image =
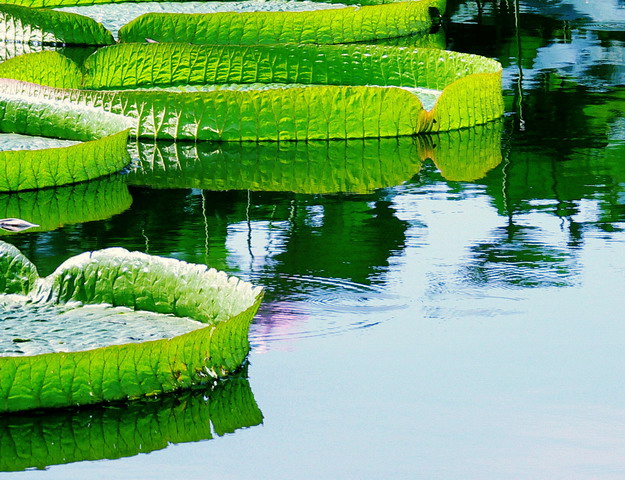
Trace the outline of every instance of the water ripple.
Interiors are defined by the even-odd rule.
[[[256,351],[268,350],[268,345],[274,342],[339,334],[372,327],[392,318],[399,312],[408,308],[409,300],[403,296],[387,293],[383,287],[356,283],[348,280],[301,275],[276,275],[266,284],[268,300],[261,307],[251,329],[250,340]],[[280,295],[278,290],[289,294]]]

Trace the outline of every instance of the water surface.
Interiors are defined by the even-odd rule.
[[[448,48],[495,57],[503,63],[507,115],[494,152],[492,134],[465,132],[460,142],[432,138],[391,147],[367,144],[246,151],[204,147],[141,147],[140,160],[151,168],[128,176],[133,205],[112,218],[9,237],[46,275],[67,258],[83,251],[116,245],[217,267],[266,287],[267,294],[251,333],[250,385],[264,416],[264,423],[209,442],[182,443],[148,454],[107,461],[81,462],[16,475],[24,479],[116,478],[121,479],[222,478],[297,479],[448,479],[614,479],[625,477],[624,303],[625,293],[625,74],[622,2],[546,1],[497,2],[449,1],[450,19],[445,26]],[[174,188],[165,188],[162,171],[177,171]],[[207,169],[204,161],[232,160],[230,175],[223,162]],[[400,175],[388,175],[385,165],[403,165]],[[327,181],[309,181],[328,171]],[[378,174],[364,178],[375,164]]]

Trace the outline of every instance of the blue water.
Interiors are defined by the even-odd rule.
[[[113,460],[86,461],[20,473],[0,474],[0,478],[37,479],[322,479],[610,479],[625,478],[625,318],[625,32],[622,1],[521,1],[517,11],[513,2],[477,2],[451,0],[445,30],[449,48],[498,58],[505,67],[504,86],[507,113],[496,151],[470,143],[453,158],[459,163],[487,156],[491,161],[477,180],[426,161],[419,169],[409,166],[397,185],[380,185],[368,194],[271,193],[254,190],[220,191],[200,190],[201,181],[175,190],[130,185],[133,206],[106,220],[69,224],[49,233],[26,233],[5,238],[23,251],[45,275],[66,258],[83,251],[116,245],[215,266],[266,287],[267,296],[251,332],[250,387],[264,417],[263,423],[206,441],[177,444],[151,453]],[[243,168],[232,181],[240,188],[246,182]]]

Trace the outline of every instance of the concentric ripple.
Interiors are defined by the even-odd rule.
[[[266,299],[262,305],[251,328],[250,339],[253,348],[258,351],[267,350],[270,343],[306,338],[327,336],[372,327],[393,318],[397,313],[409,307],[407,298],[385,292],[383,287],[362,284],[340,279],[301,275],[276,275],[264,285],[267,292]],[[262,279],[260,277],[252,279],[257,283],[267,282],[267,278]]]

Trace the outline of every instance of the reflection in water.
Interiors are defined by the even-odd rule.
[[[522,69],[522,87],[541,89],[540,75],[549,73],[572,79],[592,90],[606,90],[625,81],[625,40],[622,33],[625,20],[624,8],[614,5],[614,0],[606,0],[587,2],[583,0],[525,1],[519,2],[518,16],[513,2],[480,2],[485,7],[480,11],[477,7],[478,2],[462,0],[448,0],[448,8],[452,21],[448,27],[452,49],[471,52],[497,58],[507,68],[504,72],[504,88],[513,90],[519,79],[519,65]]]
[[[578,2],[574,0],[556,0],[545,2],[521,1],[517,12],[514,2],[480,2],[451,0],[450,7],[453,22],[449,24],[450,42],[456,50],[470,45],[470,51],[499,58],[504,65],[504,88],[507,92],[507,109],[512,111],[508,127],[512,132],[503,167],[493,170],[481,181],[498,212],[507,222],[491,230],[488,238],[471,246],[471,260],[462,268],[470,282],[485,286],[550,287],[576,284],[581,272],[578,260],[587,235],[594,231],[614,232],[622,229],[625,217],[621,202],[625,195],[625,168],[622,161],[625,151],[623,88],[625,81],[625,43],[618,22],[622,20],[623,8],[612,2]]]
[[[13,193],[0,193],[0,218],[21,218],[38,225],[29,232],[44,232],[54,230],[64,225],[81,223],[107,219],[128,209],[133,201],[124,179],[120,176],[111,176],[87,182],[60,187]],[[0,236],[9,232],[0,231]]]
[[[545,230],[534,226],[519,226],[511,224],[507,226],[494,229],[491,233],[491,239],[487,242],[477,244],[471,247],[471,263],[466,269],[465,274],[468,282],[477,285],[526,287],[560,287],[568,285],[575,281],[571,274],[577,266],[573,264],[571,252],[565,246],[549,245],[545,239]]]
[[[199,143],[137,143],[140,167],[130,175],[130,184],[164,188],[199,188],[214,190],[288,191],[317,194],[341,192],[368,193],[375,189],[399,184],[413,177],[419,170],[421,164],[416,145],[411,137],[369,140],[248,143],[203,142]]]
[[[444,175],[455,181],[467,181],[482,177],[501,162],[502,122],[495,122],[475,128],[414,138],[296,143],[138,143],[139,168],[127,176],[128,183],[170,188],[157,191],[133,187],[133,208],[106,223],[82,224],[79,233],[63,230],[41,237],[29,236],[15,237],[13,242],[30,256],[44,274],[75,252],[119,244],[152,254],[169,256],[233,272],[268,289],[253,336],[256,345],[277,339],[336,333],[380,323],[407,308],[408,300],[379,290],[394,259],[403,255],[409,223],[396,217],[392,193],[383,190],[410,180],[426,160],[434,162]],[[240,189],[289,191],[294,193],[254,193]],[[316,195],[321,193],[354,191],[358,194]],[[177,190],[172,187],[225,191]]]
[[[408,227],[407,223],[397,218],[391,201],[387,200],[382,196],[363,201],[356,197],[350,199],[342,198],[318,199],[313,210],[305,205],[298,205],[290,219],[289,234],[285,239],[283,250],[275,255],[272,262],[268,264],[266,273],[277,271],[291,275],[304,275],[347,280],[361,284],[369,284],[380,280],[380,275],[389,267],[389,258],[400,253],[405,245],[405,233]],[[314,222],[314,212],[318,212],[319,216],[318,220]]]
[[[131,173],[133,208],[108,220],[66,227],[47,233],[26,233],[9,237],[46,273],[75,252],[116,245],[216,266],[265,286],[268,294],[250,336],[256,352],[270,350],[271,354],[252,356],[254,374],[265,379],[272,424],[225,442],[180,447],[175,453],[195,479],[205,474],[197,456],[219,450],[224,460],[211,472],[221,476],[269,478],[278,471],[297,472],[301,478],[397,478],[573,478],[618,476],[624,464],[616,452],[622,445],[622,315],[625,214],[625,96],[622,55],[625,39],[623,26],[589,11],[606,5],[614,21],[620,13],[618,1],[550,0],[448,0],[451,19],[445,27],[451,49],[495,57],[503,62],[507,113],[503,128],[503,162],[497,134],[486,149],[467,143],[470,131],[455,132],[469,151],[441,148],[450,137],[419,137],[415,143],[417,155],[406,163],[379,157],[377,165],[393,165],[399,173],[363,173],[349,162],[330,165],[305,159],[313,169],[263,164],[271,182],[244,167],[254,163],[240,155],[225,156],[218,147],[211,151],[189,146],[146,147],[146,171]],[[150,477],[176,477],[156,470],[170,459],[156,455],[132,464]],[[164,167],[172,167],[177,189],[165,189],[164,178],[149,156],[158,150]],[[233,446],[257,455],[247,463],[230,461]],[[343,389],[328,372],[338,367],[351,384]],[[338,454],[327,437],[357,439],[343,444]],[[114,475],[131,462],[105,464]],[[1,459],[23,458],[2,446]],[[319,169],[324,175],[323,185],[308,179]],[[337,193],[345,184],[363,194]],[[340,332],[340,338],[300,339]],[[213,161],[212,156],[234,161],[231,167]],[[287,442],[297,447],[279,457]],[[293,349],[288,355],[276,354],[275,349]],[[273,158],[290,158],[279,151]]]
[[[383,294],[373,286],[382,284],[391,258],[400,255],[405,246],[408,223],[397,218],[392,204],[383,191],[368,196],[300,196],[292,194],[249,194],[245,192],[190,192],[182,190],[157,191],[133,189],[133,208],[104,222],[83,224],[79,230],[63,229],[40,236],[36,234],[11,237],[12,242],[33,258],[42,275],[49,273],[58,263],[80,250],[84,251],[121,243],[129,248],[222,268],[267,288],[261,322],[266,324],[270,310],[280,307],[294,313],[290,318],[297,336],[304,333],[342,331],[360,323],[362,315],[405,308],[406,300]],[[301,319],[312,314],[315,320],[306,326]]]
[[[499,165],[502,160],[501,149],[503,121],[499,120],[475,128],[471,128],[425,136],[419,138],[422,158],[430,158],[439,170],[443,178],[450,181],[471,182],[482,178],[490,171]]]
[[[184,443],[210,439],[262,423],[263,417],[256,403],[247,379],[238,375],[215,385],[149,399],[143,399],[94,407],[25,413],[15,413],[0,416],[0,472],[24,470],[80,461],[121,458],[162,449],[173,443]]]
[[[565,24],[561,18],[544,16],[562,7],[581,10],[581,3],[552,1],[541,5],[521,1],[518,13],[513,2],[449,1],[453,21],[446,27],[452,48],[500,58],[505,67],[506,96],[510,113],[506,126],[505,162],[501,163],[502,121],[474,129],[414,138],[328,142],[248,144],[199,143],[138,143],[139,167],[127,176],[135,203],[132,209],[105,222],[95,222],[43,235],[23,234],[11,239],[45,270],[78,251],[122,244],[130,248],[211,265],[250,278],[268,287],[267,312],[260,323],[267,324],[270,310],[282,311],[281,318],[321,318],[314,305],[319,304],[339,321],[339,311],[371,304],[382,292],[356,293],[345,286],[381,287],[416,237],[428,232],[413,228],[418,219],[399,215],[396,205],[405,192],[396,186],[409,182],[423,198],[448,189],[447,201],[476,196],[489,200],[501,218],[488,235],[466,246],[471,258],[465,263],[471,283],[529,286],[570,284],[575,281],[575,258],[589,229],[618,230],[623,220],[623,139],[622,91],[614,88],[620,79],[622,36],[587,23]],[[379,300],[383,308],[405,308],[405,299]],[[544,215],[561,221],[555,231],[551,223],[536,225]],[[533,265],[524,281],[522,275],[529,262]],[[508,281],[499,274],[511,266]],[[428,159],[432,160],[441,174],[433,172]],[[343,324],[352,325],[359,312]],[[576,56],[563,55],[569,48]]]
[[[370,193],[377,189],[395,186],[409,180],[418,173],[424,160],[432,159],[445,177],[451,180],[468,181],[480,178],[500,163],[502,122],[498,121],[470,129],[411,137],[334,141],[244,143],[203,142],[197,143],[139,142],[134,145],[134,157],[138,159],[138,167],[129,176],[129,184],[158,188],[199,188],[209,190],[285,191],[314,194],[343,193]]]
[[[596,22],[625,22],[625,10],[622,0],[603,0],[599,1],[577,0],[524,0],[522,5],[524,10],[554,17],[560,20],[590,20]]]
[[[257,352],[263,352],[269,349],[269,345],[277,341],[288,342],[297,339],[338,334],[348,331],[372,327],[393,318],[402,311],[410,306],[407,298],[385,292],[383,287],[359,284],[345,280],[318,277],[291,275],[272,275],[273,279],[272,283],[285,293],[276,300],[267,302],[261,305],[250,334],[250,340],[253,347]]]

